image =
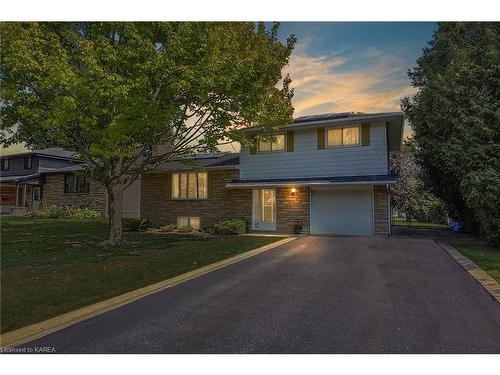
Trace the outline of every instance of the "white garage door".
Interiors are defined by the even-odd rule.
[[[338,187],[327,189],[313,189],[311,193],[311,234],[318,234],[366,235],[373,234],[373,186],[353,186],[349,187]]]

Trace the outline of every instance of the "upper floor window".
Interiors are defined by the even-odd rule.
[[[330,147],[347,146],[360,145],[360,129],[359,125],[354,127],[334,128],[327,129],[327,146]]]
[[[10,160],[8,159],[2,159],[1,164],[1,170],[2,170],[6,171],[10,169]]]
[[[65,175],[64,184],[64,193],[90,193],[90,176],[72,175]]]
[[[259,139],[258,142],[258,152],[262,152],[285,151],[286,147],[286,139],[285,134],[277,134],[279,135],[274,135],[271,140]]]
[[[208,184],[207,181],[207,172],[190,172],[186,173],[172,173],[172,199],[206,199],[207,197]]]
[[[26,157],[24,160],[24,168],[27,169],[32,169],[32,157],[30,156],[31,157]]]

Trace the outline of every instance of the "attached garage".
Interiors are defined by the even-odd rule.
[[[327,187],[314,187],[311,191],[311,213],[310,213],[311,234],[353,235],[371,235],[374,233],[373,222],[373,185],[351,185],[349,186]]]

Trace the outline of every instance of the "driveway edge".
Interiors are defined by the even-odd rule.
[[[466,257],[447,242],[440,241],[436,241],[443,249],[465,269],[476,281],[480,283],[487,292],[500,304],[500,284],[471,260]]]
[[[54,332],[109,311],[113,310],[144,297],[182,283],[196,278],[264,252],[280,246],[297,239],[299,237],[289,237],[278,241],[237,255],[177,276],[131,291],[94,304],[57,316],[53,318],[8,332],[4,334],[0,335],[0,352],[4,349],[25,343]]]

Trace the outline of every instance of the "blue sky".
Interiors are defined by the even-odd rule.
[[[301,23],[286,22],[281,24],[280,37],[284,40],[290,34],[295,34],[298,40],[289,65],[285,70],[290,73],[295,91],[294,104],[296,116],[329,112],[358,111],[370,112],[399,110],[400,98],[416,93],[408,81],[407,71],[421,54],[422,50],[432,38],[433,31],[437,28],[437,24],[429,22],[415,23],[406,22],[398,23],[357,22]]]

